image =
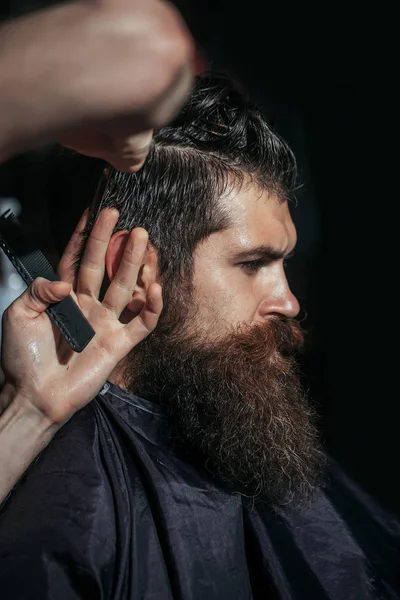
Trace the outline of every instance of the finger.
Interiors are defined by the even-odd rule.
[[[128,239],[117,271],[105,295],[102,303],[107,308],[113,311],[118,318],[122,312],[130,301],[137,281],[138,274],[142,264],[148,241],[148,235],[145,229],[137,227],[131,232]]]
[[[49,281],[43,278],[36,278],[27,289],[13,304],[13,310],[19,310],[29,316],[34,318],[45,311],[50,304],[61,301],[71,292],[71,283],[60,281]]]
[[[115,127],[110,136],[110,141],[114,149],[113,153],[109,158],[109,162],[116,168],[121,171],[131,173],[136,172],[142,167],[150,149],[154,130],[150,130],[136,134],[130,136],[126,134],[127,128],[127,124],[122,122],[122,127]]]
[[[83,231],[87,223],[89,213],[89,209],[87,208],[82,215],[65,249],[57,268],[57,272],[61,280],[71,283],[74,289],[76,282],[76,275],[73,267],[78,254],[81,249]]]
[[[76,288],[77,294],[85,294],[93,296],[97,298],[103,281],[105,268],[105,257],[108,245],[115,226],[118,220],[119,214],[116,209],[104,209],[100,214],[94,225],[87,242],[83,256],[81,261],[77,278],[77,284]]]
[[[118,154],[107,155],[107,161],[117,170],[123,173],[135,173],[139,171],[142,167],[147,157],[147,152],[141,156],[135,156],[135,158],[125,158]]]
[[[136,345],[154,330],[157,324],[163,308],[162,293],[161,285],[154,283],[149,287],[145,304],[138,316],[128,323],[125,328],[133,344]]]

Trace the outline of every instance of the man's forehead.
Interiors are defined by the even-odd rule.
[[[276,194],[263,190],[256,186],[247,186],[240,190],[232,190],[222,201],[230,220],[230,226],[224,231],[225,243],[234,250],[239,248],[244,250],[256,246],[270,246],[278,251],[282,251],[289,246],[293,247],[296,242],[296,231],[290,213],[287,201],[282,202]]]

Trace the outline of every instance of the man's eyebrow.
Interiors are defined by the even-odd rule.
[[[281,260],[289,255],[286,251],[282,251],[267,245],[263,245],[239,252],[233,254],[233,260],[245,260],[251,257],[255,257],[262,258],[273,261],[274,260]]]

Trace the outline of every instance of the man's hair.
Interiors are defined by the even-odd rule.
[[[99,210],[108,207],[118,208],[120,215],[115,231],[130,230],[138,226],[146,228],[152,245],[158,250],[160,274],[163,284],[185,278],[191,273],[193,253],[199,242],[213,233],[229,226],[228,210],[219,199],[229,187],[239,188],[247,180],[275,194],[283,201],[288,200],[294,192],[297,184],[296,160],[288,145],[268,126],[258,109],[251,104],[246,96],[234,82],[225,75],[206,74],[196,78],[193,90],[187,103],[173,122],[155,133],[149,155],[140,171],[133,174],[125,174],[112,169],[109,174],[105,188],[91,214],[86,231],[86,239]]]

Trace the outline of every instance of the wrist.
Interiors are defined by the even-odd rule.
[[[54,422],[42,411],[35,404],[33,398],[28,398],[26,394],[20,392],[11,384],[6,382],[0,394],[0,417],[2,422],[6,416],[8,424],[24,424],[24,427],[31,428],[36,432],[37,436],[52,436],[60,426]]]
[[[15,392],[10,384],[6,384],[0,395],[0,406],[4,409],[0,415],[0,503],[4,500],[29,466],[49,443],[59,427],[53,423],[22,395]]]

